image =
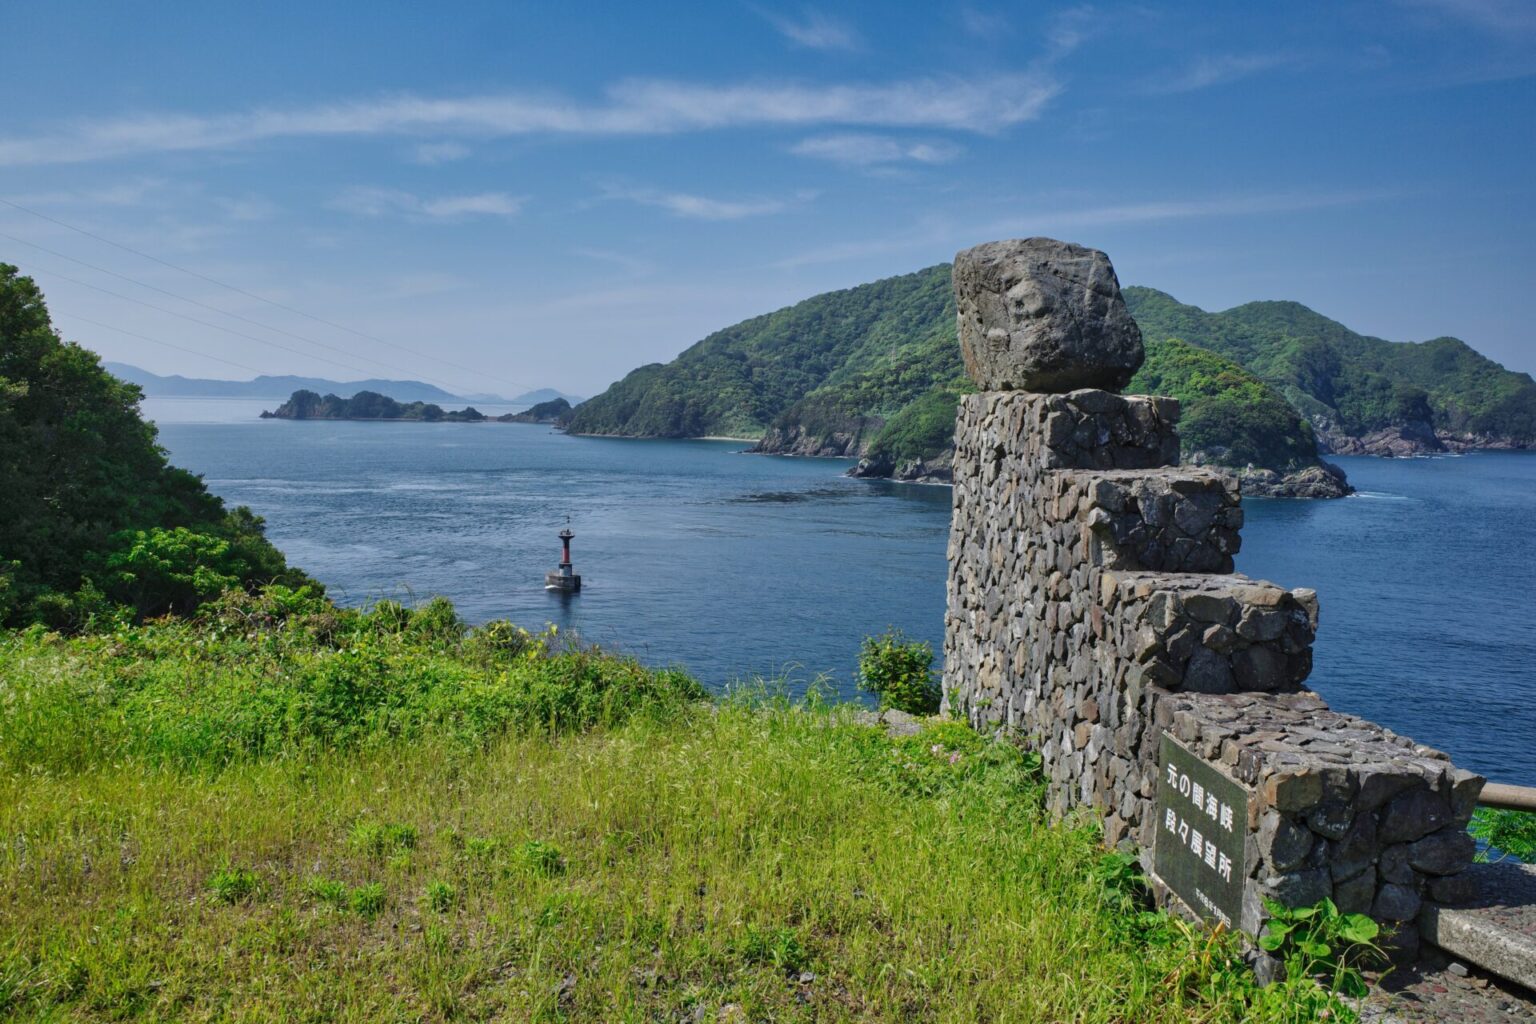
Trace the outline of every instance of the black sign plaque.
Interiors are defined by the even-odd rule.
[[[1236,929],[1241,919],[1248,815],[1248,790],[1194,754],[1165,732],[1161,740],[1153,857],[1155,874],[1196,913]]]

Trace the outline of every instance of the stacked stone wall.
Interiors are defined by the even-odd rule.
[[[963,398],[957,419],[944,682],[945,704],[983,729],[1007,731],[1042,753],[1053,812],[1089,807],[1102,816],[1107,841],[1136,843],[1151,864],[1160,825],[1154,814],[1161,737],[1167,733],[1250,792],[1241,927],[1253,933],[1261,925],[1263,896],[1298,906],[1329,895],[1342,907],[1398,922],[1412,921],[1421,898],[1452,899],[1474,849],[1464,830],[1483,780],[1376,724],[1333,712],[1303,685],[1311,669],[1319,602],[1311,590],[1289,590],[1231,573],[1243,522],[1237,483],[1225,472],[1178,467],[1177,402],[1083,389],[1065,394],[989,391]]]

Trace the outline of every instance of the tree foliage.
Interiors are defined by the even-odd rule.
[[[1219,313],[1207,312],[1152,289],[1134,287],[1125,289],[1126,299],[1150,346],[1174,336],[1234,360],[1282,392],[1305,415],[1317,423],[1355,436],[1390,426],[1420,424],[1451,432],[1507,437],[1522,443],[1536,443],[1536,383],[1528,374],[1510,372],[1455,338],[1443,337],[1420,343],[1396,343],[1358,334],[1298,303],[1287,301],[1253,302]]]
[[[1237,467],[1253,465],[1280,470],[1295,469],[1316,461],[1316,442],[1311,428],[1276,390],[1231,360],[1173,337],[1147,346],[1147,358],[1127,389],[1131,392],[1164,395],[1179,399],[1184,410],[1179,426],[1184,450],[1199,452],[1215,463]]]
[[[294,392],[276,411],[262,413],[262,418],[369,420],[415,420],[431,422],[482,422],[487,417],[471,406],[462,410],[446,411],[438,404],[419,401],[403,403],[380,393],[366,390],[356,392],[350,399],[333,394],[320,395],[312,390],[302,389]]]
[[[783,412],[821,387],[834,388],[837,398],[871,414],[892,413],[943,376],[959,373],[959,357],[955,339],[954,306],[947,264],[814,298],[711,334],[670,363],[645,365],[577,409],[569,429],[577,433],[675,437],[714,435],[760,436]]]
[[[152,615],[191,606],[216,576],[248,586],[281,579],[303,579],[263,537],[261,520],[244,507],[229,513],[198,477],[169,465],[152,426],[139,413],[140,390],[105,373],[94,353],[58,337],[37,284],[12,266],[0,263],[0,625],[42,621],[64,627],[79,625],[82,618],[121,603],[133,616]]]
[[[670,363],[643,366],[577,409],[569,428],[574,432],[676,437],[709,435],[758,436],[769,430],[825,443],[832,436],[851,440],[858,452],[899,464],[916,458],[931,459],[951,449],[957,398],[973,389],[960,359],[949,265],[823,295],[710,335]],[[1214,354],[1208,366],[1190,366],[1189,345],[1161,360],[1159,378],[1185,402],[1186,450],[1200,449],[1218,461],[1284,470],[1315,461],[1315,438],[1274,388]],[[1157,362],[1161,339],[1149,344],[1149,363]]]

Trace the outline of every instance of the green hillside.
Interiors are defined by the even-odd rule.
[[[1253,465],[1277,469],[1295,469],[1315,462],[1317,446],[1312,428],[1275,389],[1227,358],[1174,337],[1148,344],[1145,362],[1127,388],[1128,393],[1167,395],[1179,399],[1183,409],[1179,429],[1184,449],[1203,452],[1219,463],[1236,466]]]
[[[1280,389],[1300,411],[1329,433],[1355,437],[1389,427],[1427,423],[1438,433],[1524,446],[1536,443],[1536,382],[1527,374],[1511,372],[1452,337],[1419,343],[1396,343],[1356,333],[1298,303],[1286,301],[1255,302],[1212,314],[1149,288],[1127,287],[1124,297],[1150,345],[1172,336],[1232,358]]]
[[[712,334],[669,363],[644,366],[576,409],[571,432],[672,437],[713,435],[764,436],[764,450],[814,454],[869,455],[885,466],[942,456],[951,446],[956,397],[972,389],[961,364],[949,265],[826,294]],[[1229,361],[1186,345],[1149,353],[1148,368],[1133,387],[1174,395],[1185,402],[1186,447],[1203,449],[1212,460],[1239,466],[1251,463],[1282,471],[1315,462],[1315,440],[1310,429],[1275,390]]]
[[[1355,439],[1390,428],[1426,447],[1527,447],[1536,443],[1536,384],[1529,375],[1510,372],[1452,337],[1421,343],[1394,343],[1358,334],[1296,302],[1257,302],[1212,314],[1149,288],[1128,287],[1125,299],[1144,332],[1149,359],[1130,390],[1171,394],[1183,401],[1185,453],[1235,467],[1251,465],[1284,473],[1315,464],[1318,446],[1371,451]],[[817,297],[714,333],[669,363],[643,366],[577,409],[569,427],[573,433],[674,437],[716,435],[762,437],[761,450],[803,454],[871,456],[882,467],[944,456],[950,446],[953,401],[970,388],[959,358],[948,264]]]
[[[672,437],[716,435],[759,437],[783,412],[820,389],[834,388],[805,407],[806,416],[836,417],[845,413],[884,415],[893,413],[937,381],[957,378],[960,368],[949,267],[944,265],[816,297],[713,333],[669,363],[642,366],[598,396],[579,406],[569,428],[574,433]]]

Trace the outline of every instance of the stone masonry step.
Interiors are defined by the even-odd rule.
[[[1460,900],[1453,906],[1427,902],[1418,919],[1423,939],[1471,963],[1529,989],[1536,990],[1536,866],[1507,862],[1475,865],[1463,874],[1476,883],[1471,899]]]

